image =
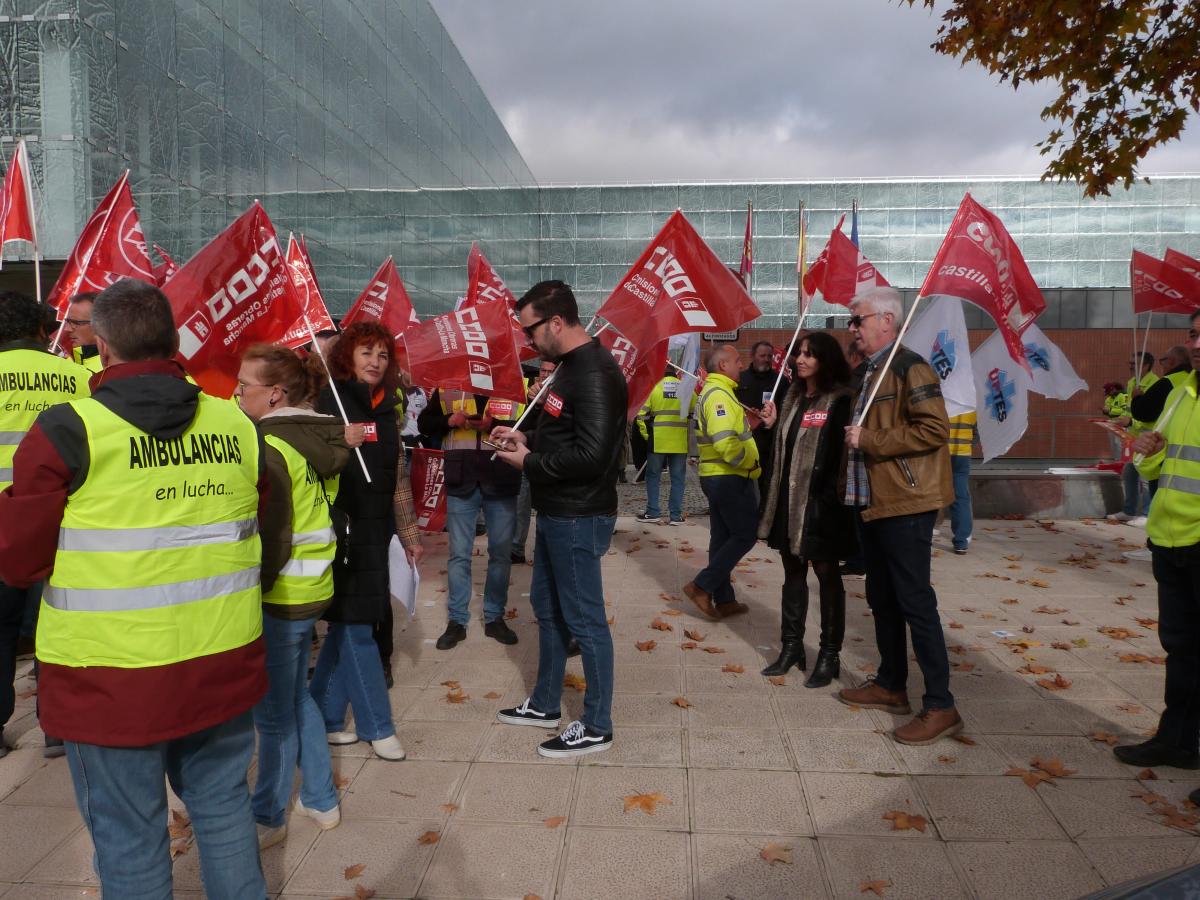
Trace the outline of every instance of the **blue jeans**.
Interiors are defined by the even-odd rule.
[[[488,561],[484,592],[484,622],[490,622],[502,618],[507,604],[517,497],[486,497],[477,486],[471,495],[464,497],[450,495],[447,499],[447,529],[449,534],[448,585],[448,617],[450,621],[465,626],[470,618],[469,607],[472,591],[472,560],[476,523],[481,506],[487,529]]]
[[[955,498],[950,507],[953,548],[959,550],[967,549],[973,528],[972,502],[969,485],[971,465],[971,456],[950,455]]]
[[[712,596],[714,604],[734,603],[736,599],[730,578],[735,566],[753,547],[757,540],[758,512],[758,492],[755,480],[739,475],[713,475],[700,477],[702,490],[709,501],[710,513],[710,540],[707,566],[695,577],[695,584]]]
[[[316,703],[308,690],[307,673],[312,631],[316,619],[286,620],[264,613],[263,631],[266,648],[266,664],[269,683],[268,693],[253,710],[254,723],[259,736],[258,771],[252,802],[255,819],[260,824],[274,828],[284,824],[297,764],[301,769],[302,781],[299,795],[305,807],[325,812],[337,805],[329,750],[322,718]]]
[[[254,729],[249,711],[219,725],[181,738],[141,747],[107,747],[67,741],[65,745],[77,803],[95,846],[94,863],[104,896],[129,900],[171,900],[172,883],[166,778],[186,806],[198,847],[205,895],[216,900],[237,900],[266,897],[266,887],[259,861],[257,838],[247,782],[247,771],[254,748]]]
[[[668,506],[670,519],[674,521],[681,521],[683,517],[682,508],[684,497],[687,455],[683,453],[660,453],[652,452],[647,456],[646,471],[647,501],[646,514],[652,517],[659,517],[661,513],[660,504],[660,487],[661,477],[665,464],[670,474],[670,489]]]
[[[1145,516],[1148,512],[1151,492],[1148,487],[1143,490],[1139,473],[1133,463],[1127,461],[1122,470],[1122,482],[1124,490],[1124,501],[1123,512],[1130,516]]]
[[[528,479],[522,476],[521,485],[516,504],[516,520],[512,548],[512,553],[524,557],[526,548],[531,517],[531,491]]]
[[[932,533],[936,511],[864,521],[862,527],[863,547],[866,563],[866,596],[873,615],[880,662],[875,681],[883,688],[894,691],[906,691],[908,676],[907,632],[911,633],[913,651],[925,681],[925,692],[922,701],[922,709],[952,708],[955,702],[949,690],[950,668],[944,635],[940,622],[936,595],[930,581],[931,569]]]
[[[601,574],[601,560],[609,548],[617,517],[613,516],[558,517],[538,514],[536,527],[535,552],[530,601],[539,626],[539,660],[537,678],[530,705],[541,712],[559,713],[566,662],[566,647],[572,635],[580,646],[586,686],[582,721],[590,730],[603,734],[612,734],[611,706],[614,676],[613,647],[605,610]]]
[[[331,623],[317,661],[310,688],[311,693],[322,715],[326,733],[344,730],[347,705],[353,709],[357,733],[362,740],[380,740],[395,735],[395,730],[382,665],[370,624]]]

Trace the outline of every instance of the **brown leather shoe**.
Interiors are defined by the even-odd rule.
[[[718,618],[718,614],[714,608],[711,596],[708,592],[698,587],[693,580],[683,586],[684,593],[688,596],[703,615],[710,619],[714,619]]]
[[[926,745],[931,744],[944,737],[950,737],[962,731],[964,723],[954,707],[946,709],[924,709],[908,723],[895,729],[892,735],[897,742],[909,745]]]
[[[737,601],[729,603],[714,604],[713,609],[716,616],[722,619],[747,613],[749,609],[748,605]]]
[[[891,691],[883,688],[874,682],[868,682],[859,687],[839,690],[837,697],[844,704],[867,709],[876,709],[897,715],[908,715],[911,711],[906,691]]]

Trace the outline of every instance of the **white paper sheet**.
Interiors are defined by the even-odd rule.
[[[389,547],[389,577],[391,598],[406,609],[411,619],[415,617],[416,600],[420,583],[420,577],[417,568],[409,564],[407,556],[397,536],[393,535]]]

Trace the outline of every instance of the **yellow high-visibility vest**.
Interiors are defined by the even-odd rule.
[[[73,399],[87,397],[89,373],[75,363],[43,351],[30,349],[16,349],[0,352],[0,491],[12,483],[12,466],[17,447],[33,424],[39,413],[50,407]]]
[[[469,418],[487,415],[498,421],[516,421],[526,407],[518,401],[489,398],[484,406],[484,411],[480,412],[474,396],[459,391],[441,392],[439,399],[442,410],[447,416],[460,411]],[[474,450],[483,449],[480,439],[483,435],[475,429],[466,427],[451,429],[442,446],[442,450]]]
[[[1148,515],[1147,536],[1153,544],[1163,547],[1187,547],[1200,543],[1200,398],[1198,394],[1196,372],[1187,372],[1182,383],[1171,392],[1164,407],[1164,414],[1175,406],[1170,418],[1161,429],[1166,445],[1159,453],[1145,459],[1136,467],[1143,478],[1159,482]]]
[[[665,377],[655,385],[636,418],[639,431],[643,438],[649,438],[652,429],[653,437],[652,450],[656,453],[688,453],[688,427],[687,414],[689,398],[680,397],[680,379],[672,375]]]
[[[697,440],[699,447],[699,473],[701,477],[715,475],[737,475],[757,479],[761,473],[758,450],[746,421],[744,411],[736,398],[736,383],[720,373],[709,373],[698,403]]]
[[[72,357],[73,361],[84,368],[89,372],[93,374],[102,370],[103,366],[101,359],[98,353],[86,358],[83,357],[83,352],[81,347],[76,346],[72,348]]]
[[[336,536],[333,530],[327,499],[337,497],[340,478],[336,475],[324,480],[309,461],[285,440],[275,435],[266,435],[263,441],[280,453],[286,463],[291,489],[292,520],[291,525],[291,551],[287,562],[280,571],[270,590],[263,595],[263,602],[285,606],[296,606],[323,602],[333,595],[332,565],[336,554]]]
[[[971,456],[973,443],[975,426],[977,421],[977,413],[973,411],[959,415],[950,417],[949,453],[954,456]]]
[[[164,666],[239,648],[256,640],[262,632],[258,514],[259,445],[255,425],[230,402],[201,394],[194,420],[180,437],[167,441],[152,437],[90,398],[71,402],[85,429],[90,461],[84,483],[67,498],[53,572],[43,593],[36,638],[36,653],[41,662],[70,667],[146,668]]]

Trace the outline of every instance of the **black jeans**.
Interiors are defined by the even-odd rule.
[[[15,588],[0,581],[0,730],[6,724],[13,714],[15,706],[15,691],[14,687],[18,641],[29,595],[32,588]],[[38,588],[39,597],[41,584]]]
[[[955,704],[949,688],[950,666],[937,606],[937,598],[930,581],[931,571],[932,531],[937,512],[929,512],[864,521],[862,525],[863,550],[866,564],[866,596],[873,613],[880,663],[875,681],[883,688],[898,691],[906,689],[908,676],[907,630],[911,633],[913,650],[925,681],[925,692],[921,702],[924,709],[952,708]]]
[[[710,514],[710,536],[708,564],[696,577],[695,584],[712,596],[714,603],[720,604],[736,602],[736,598],[730,579],[734,567],[756,543],[758,519],[758,494],[756,482],[747,477],[736,475],[713,475],[700,478],[702,490],[709,502]]]
[[[1166,653],[1164,710],[1160,718],[1157,735],[1159,741],[1191,753],[1198,752],[1200,741],[1200,546],[1181,548],[1163,548],[1151,544],[1153,573],[1158,585],[1159,611],[1159,639]]]
[[[781,642],[802,642],[805,634],[809,597],[807,574],[810,561],[819,583],[820,611],[820,649],[840,653],[844,637],[845,623],[845,592],[837,560],[807,560],[784,549],[781,554],[785,577],[781,592]]]

